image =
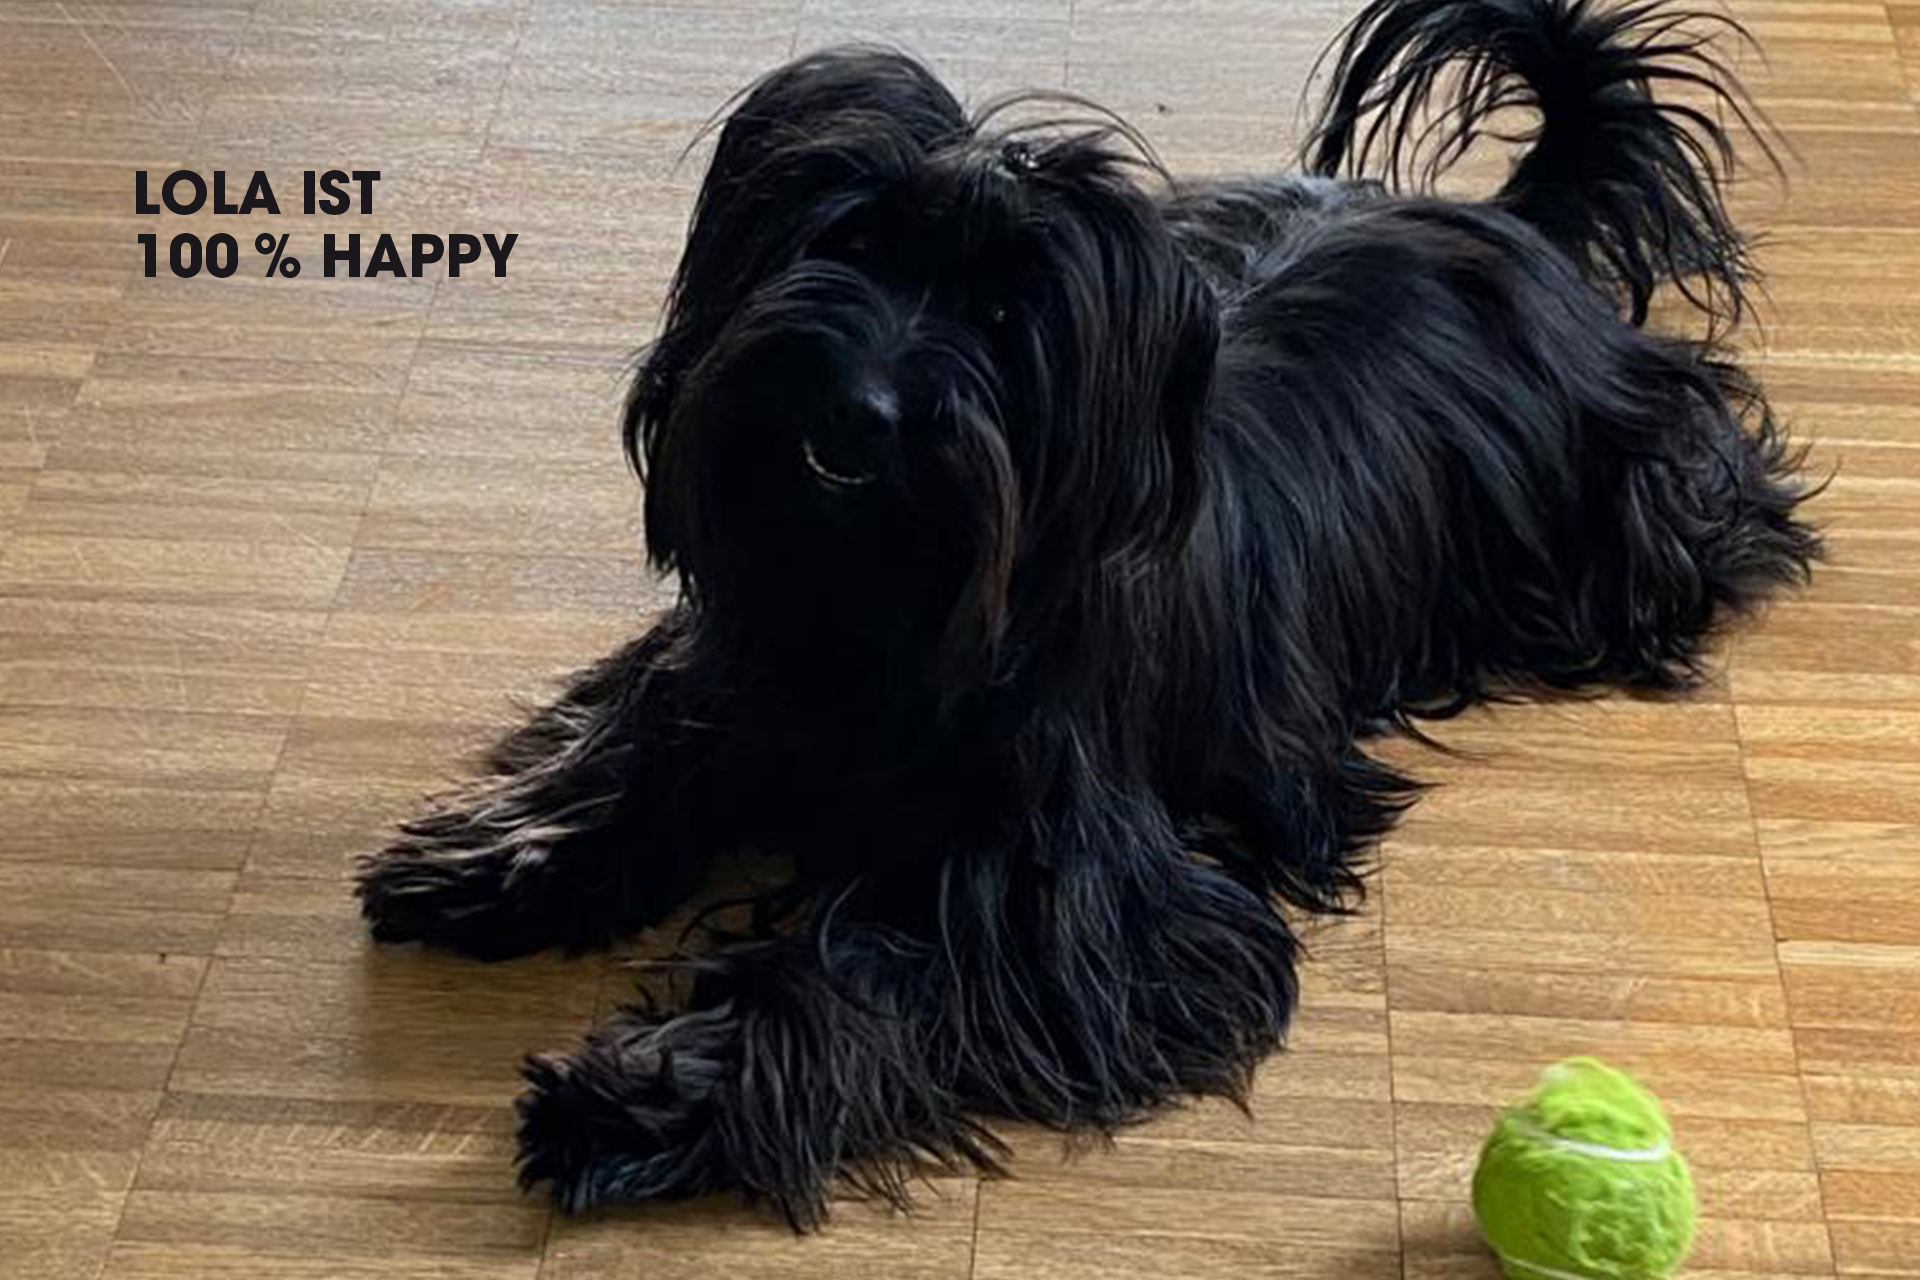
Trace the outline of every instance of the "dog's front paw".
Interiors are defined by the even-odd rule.
[[[602,1203],[683,1197],[739,1186],[712,1123],[713,1091],[725,1073],[735,1069],[730,1019],[718,1012],[683,1015],[663,1021],[635,1010],[593,1033],[577,1054],[532,1056],[523,1069],[530,1086],[518,1101],[520,1182],[526,1187],[548,1182],[554,1202],[564,1211],[575,1214]]]
[[[382,942],[421,942],[485,959],[508,959],[554,944],[557,922],[543,920],[526,868],[503,849],[456,848],[423,841],[411,832],[386,850],[360,862],[355,889],[373,937]]]

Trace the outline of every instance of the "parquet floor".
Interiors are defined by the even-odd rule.
[[[1491,1275],[1462,1206],[1466,1175],[1493,1108],[1553,1055],[1597,1050],[1644,1074],[1669,1100],[1700,1176],[1706,1219],[1692,1274],[1703,1278],[1920,1275],[1920,7],[1867,0],[1732,0],[1771,58],[1749,73],[1800,156],[1793,186],[1742,192],[1744,215],[1768,229],[1772,300],[1757,355],[1780,406],[1838,477],[1819,506],[1835,555],[1814,588],[1736,642],[1724,685],[1693,701],[1513,709],[1448,727],[1456,758],[1405,752],[1438,787],[1393,840],[1368,914],[1318,934],[1294,1051],[1262,1073],[1257,1119],[1199,1107],[1075,1158],[1026,1138],[1017,1182],[941,1185],[911,1221],[850,1205],[827,1236],[797,1241],[759,1215],[713,1203],[563,1222],[512,1189],[507,1170],[516,1055],[568,1042],[620,988],[602,960],[488,967],[366,946],[341,883],[344,865],[550,674],[605,650],[662,598],[635,567],[634,499],[611,430],[624,363],[650,326],[698,170],[672,160],[724,95],[795,48],[858,33],[915,47],[973,91],[1063,83],[1133,114],[1180,170],[1274,168],[1290,153],[1301,86],[1347,0],[764,0],[624,6],[580,0],[0,1],[0,1272],[14,1280],[703,1277],[1466,1279]],[[286,200],[306,167],[380,169],[375,213],[360,219],[134,216],[133,170],[270,171]],[[322,280],[317,241],[324,230],[518,233],[507,279]],[[143,279],[136,234],[234,233],[243,269],[227,279]],[[269,227],[308,261],[298,280],[264,279],[250,242]]]

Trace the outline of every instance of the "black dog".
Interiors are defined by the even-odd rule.
[[[359,891],[375,933],[492,957],[598,945],[659,920],[695,890],[714,852],[747,845],[791,856],[794,881],[696,960],[681,1010],[629,1009],[569,1056],[532,1059],[521,1134],[524,1180],[550,1180],[563,1207],[735,1188],[815,1225],[835,1175],[894,1200],[926,1168],[994,1166],[1002,1151],[976,1115],[1110,1129],[1182,1095],[1243,1096],[1255,1064],[1281,1044],[1295,993],[1295,940],[1279,908],[1338,911],[1360,887],[1360,856],[1412,798],[1414,784],[1364,753],[1365,736],[1486,697],[1619,684],[1669,690],[1694,682],[1714,626],[1804,575],[1819,545],[1793,513],[1807,492],[1757,390],[1720,345],[1753,273],[1720,199],[1745,98],[1678,12],[1656,1],[1609,11],[1588,0],[1374,0],[1344,37],[1304,177],[1174,184],[1122,123],[1060,98],[1080,122],[1012,125],[1002,107],[972,117],[922,65],[888,52],[843,49],[801,59],[752,86],[721,131],[665,318],[625,412],[628,450],[645,469],[649,553],[679,576],[680,604],[496,748],[489,778],[445,800],[363,868]],[[1516,105],[1538,120],[1506,184],[1484,204],[1390,193],[1436,172]],[[1662,337],[1641,327],[1655,292],[1669,285],[1711,318],[1703,338]]]

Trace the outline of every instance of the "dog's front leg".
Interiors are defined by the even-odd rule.
[[[573,1055],[532,1060],[520,1134],[523,1181],[550,1181],[557,1202],[572,1211],[611,1201],[735,1191],[776,1203],[798,1229],[818,1224],[835,1177],[899,1203],[916,1171],[997,1167],[998,1143],[969,1116],[1005,1116],[1057,1128],[1113,1128],[1183,1095],[1243,1096],[1255,1064],[1280,1044],[1295,994],[1293,937],[1269,901],[1219,868],[1187,856],[1155,799],[1088,788],[1064,811],[1022,825],[1022,838],[954,855],[925,893],[826,894],[810,935],[732,944],[693,964],[694,987],[682,1013],[633,1008],[593,1033]]]
[[[963,1114],[951,1072],[953,1055],[938,1048],[949,1029],[936,995],[938,963],[927,945],[868,925],[826,938],[781,938],[733,943],[690,965],[697,977],[686,1012],[671,1013],[636,1005],[594,1030],[573,1054],[532,1057],[525,1068],[531,1086],[519,1102],[522,1184],[549,1182],[557,1204],[573,1213],[604,1203],[734,1192],[775,1205],[797,1231],[820,1225],[834,1178],[904,1206],[906,1179],[919,1167],[994,1166],[999,1144]]]
[[[406,823],[387,849],[361,862],[357,891],[374,936],[383,941],[420,941],[484,958],[504,958],[551,946],[576,949],[603,944],[665,916],[696,886],[711,847],[700,838],[694,782],[711,750],[711,733],[690,707],[686,678],[674,660],[681,623],[672,615],[649,634],[577,676],[562,696],[500,742],[488,757],[489,775],[437,798],[426,814]]]

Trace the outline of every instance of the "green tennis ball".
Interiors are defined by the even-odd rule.
[[[1693,1182],[1686,1162],[1673,1147],[1670,1125],[1658,1101],[1630,1077],[1591,1058],[1573,1058],[1548,1068],[1527,1100],[1503,1113],[1483,1148],[1472,1186],[1475,1218],[1510,1280],[1665,1280],[1680,1266],[1692,1245],[1697,1213]]]

